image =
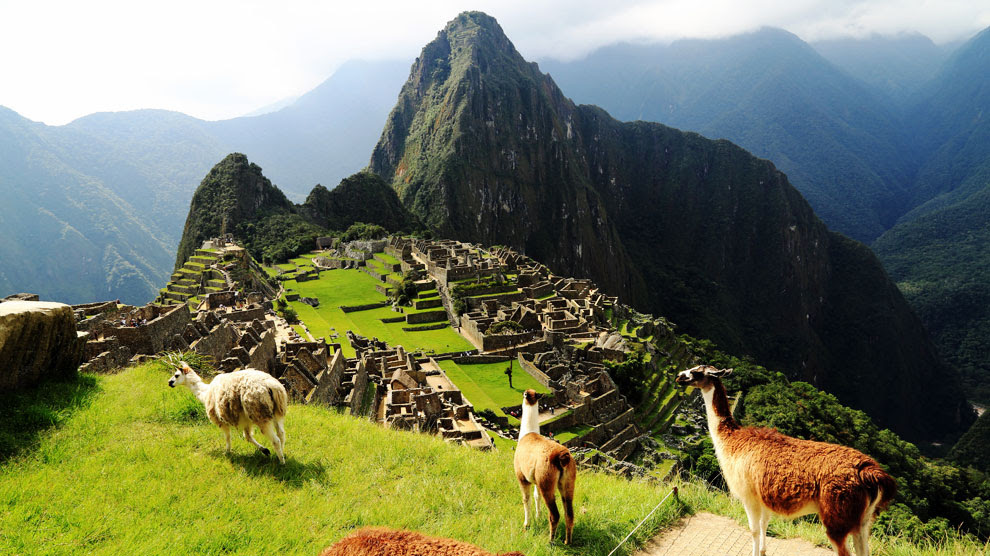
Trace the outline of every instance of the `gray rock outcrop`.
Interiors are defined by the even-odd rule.
[[[83,356],[84,340],[78,337],[73,312],[70,306],[61,303],[16,300],[0,303],[0,389],[7,390],[16,389],[34,385],[44,380],[66,378],[75,374]]]

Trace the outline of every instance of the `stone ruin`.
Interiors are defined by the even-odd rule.
[[[449,319],[483,356],[516,361],[519,367],[551,391],[546,404],[567,414],[542,426],[545,433],[553,433],[579,425],[591,426],[591,431],[565,442],[571,448],[592,447],[620,460],[649,447],[650,437],[635,424],[634,412],[609,375],[604,361],[624,361],[630,349],[628,336],[616,331],[610,321],[615,318],[632,319],[633,312],[585,280],[558,277],[542,265],[505,247],[486,251],[465,242],[393,238],[375,245],[338,246],[342,253],[365,250],[370,258],[379,249],[401,261],[401,271],[415,275],[421,290],[436,288],[441,294],[426,301]],[[270,292],[238,293],[232,289],[206,293],[193,314],[184,305],[131,307],[113,301],[72,306],[78,328],[87,334],[84,369],[93,372],[110,370],[169,349],[190,349],[213,358],[221,372],[250,366],[267,371],[284,383],[294,401],[332,406],[395,428],[418,430],[477,447],[488,448],[493,443],[461,392],[451,383],[433,357],[411,353],[347,330],[344,335],[357,356],[345,359],[340,346],[321,339],[305,341],[271,310]],[[495,282],[494,288],[473,288],[467,311],[458,316],[452,312],[451,291],[457,283]],[[634,332],[640,339],[673,333],[664,322],[638,321]],[[509,333],[489,333],[494,324],[507,321],[517,323]],[[511,437],[516,432],[491,422],[493,431]],[[519,410],[515,406],[503,408],[507,413]]]

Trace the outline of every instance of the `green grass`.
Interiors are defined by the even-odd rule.
[[[5,554],[102,555],[131,554],[314,554],[359,526],[373,525],[405,528],[464,540],[494,551],[518,550],[530,556],[606,555],[677,485],[680,495],[669,499],[616,554],[628,555],[684,512],[711,511],[745,523],[742,506],[723,493],[701,485],[682,482],[650,483],[579,470],[575,502],[574,545],[548,544],[545,511],[528,531],[523,530],[519,491],[512,473],[512,442],[497,439],[495,452],[472,451],[422,434],[394,431],[316,406],[291,405],[287,420],[287,463],[283,466],[236,437],[231,454],[224,453],[222,435],[205,417],[202,407],[185,388],[170,389],[165,385],[170,372],[152,363],[128,369],[116,375],[88,376],[26,392],[0,396],[5,418],[0,421],[0,438],[16,438],[17,450],[0,455],[0,552]],[[915,547],[891,532],[874,532],[872,542],[877,554],[892,556],[973,556],[986,553],[990,546],[953,540],[943,545]],[[823,528],[815,522],[772,519],[769,532],[776,536],[801,536],[825,546]]]
[[[151,363],[118,374],[85,378],[86,403],[78,404],[55,425],[38,430],[35,444],[0,464],[0,545],[4,554],[314,554],[358,526],[375,525],[404,528],[461,539],[494,551],[519,550],[530,556],[574,554],[606,555],[670,488],[589,472],[579,476],[574,506],[577,514],[573,547],[548,543],[545,511],[528,531],[523,529],[519,491],[512,473],[512,451],[477,452],[420,434],[390,430],[316,406],[292,405],[287,418],[287,463],[283,466],[236,437],[231,454],[224,453],[222,433],[207,421],[199,404],[185,388],[167,388],[168,371]],[[640,542],[676,516],[677,504],[671,503],[634,538]],[[630,554],[632,545],[621,548],[619,554]],[[6,421],[4,429],[18,426]]]
[[[477,410],[491,409],[502,416],[501,408],[521,404],[523,391],[531,388],[542,393],[549,393],[548,389],[534,379],[514,363],[513,368],[513,387],[509,389],[507,376],[503,373],[508,366],[508,362],[478,364],[458,364],[451,360],[439,361],[441,367],[452,381],[470,401]]]
[[[472,350],[473,346],[451,328],[426,331],[405,332],[401,328],[410,326],[404,322],[394,323],[381,323],[382,318],[403,316],[387,307],[357,312],[345,313],[339,309],[340,305],[354,306],[380,302],[386,298],[374,288],[382,282],[355,268],[322,272],[320,279],[301,282],[290,280],[285,282],[286,288],[291,288],[304,297],[316,297],[321,305],[316,309],[300,302],[289,302],[315,337],[325,337],[329,340],[333,327],[339,335],[336,341],[340,342],[346,358],[356,355],[346,339],[345,332],[349,330],[366,337],[376,337],[392,346],[401,345],[408,351],[425,350],[440,353]],[[406,313],[418,312],[407,307]]]
[[[582,436],[593,430],[593,426],[583,425],[576,425],[574,426],[563,430],[554,435],[554,439],[558,442],[563,443],[574,438]]]
[[[394,265],[402,263],[400,260],[392,256],[385,253],[377,253],[376,256],[380,258],[387,263]]]

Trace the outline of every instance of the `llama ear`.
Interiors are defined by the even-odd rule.
[[[718,370],[712,367],[710,367],[705,371],[705,375],[716,378],[720,378],[727,375],[732,373],[733,369],[731,368]]]
[[[192,371],[192,368],[185,362],[181,362],[181,370],[183,374],[187,374]]]

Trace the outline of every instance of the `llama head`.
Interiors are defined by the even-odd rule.
[[[194,372],[192,368],[185,362],[180,362],[179,366],[169,380],[169,386],[174,388],[177,384],[181,384],[185,383],[188,374]]]
[[[529,389],[524,392],[523,401],[523,405],[535,406],[538,402],[541,397],[542,396],[532,389]]]
[[[701,365],[679,372],[675,380],[679,384],[687,386],[692,386],[704,390],[713,386],[713,381],[731,373],[733,369],[718,369],[712,366],[706,365]]]

